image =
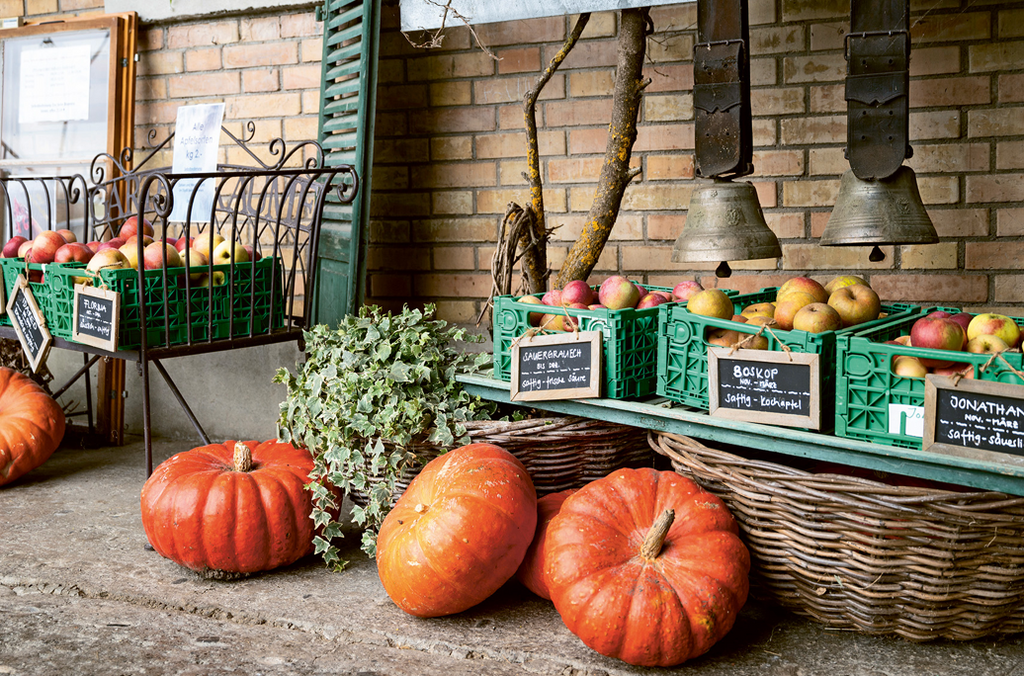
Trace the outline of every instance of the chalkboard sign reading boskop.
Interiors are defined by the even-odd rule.
[[[923,448],[930,451],[997,461],[1004,460],[1009,456],[1017,456],[1016,464],[1020,464],[1024,455],[1024,385],[964,379],[957,381],[948,377],[927,375],[925,386],[925,414]]]
[[[78,284],[74,287],[72,340],[81,343],[111,351],[116,351],[120,310],[120,294],[111,290]]]
[[[709,347],[709,413],[713,416],[739,420],[814,429],[821,429],[820,355],[803,353]]]
[[[44,318],[24,276],[19,273],[6,307],[13,326],[33,372],[37,372],[40,364],[45,360],[53,337],[46,326]]]
[[[599,397],[601,387],[602,333],[598,331],[586,331],[539,335],[526,335],[514,342],[511,351],[511,363],[512,367],[510,397],[511,401],[531,401]]]

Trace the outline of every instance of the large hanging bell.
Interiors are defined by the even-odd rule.
[[[783,254],[778,239],[767,225],[753,185],[744,181],[735,182],[715,179],[712,183],[699,186],[692,193],[686,224],[674,244],[671,260],[675,262],[714,262],[778,258]]]
[[[913,170],[906,166],[902,166],[888,178],[873,180],[864,180],[857,177],[851,169],[843,174],[835,205],[820,239],[822,246],[839,246],[937,243],[938,236],[923,204]]]

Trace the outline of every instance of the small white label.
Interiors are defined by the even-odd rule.
[[[924,415],[924,407],[896,404],[888,404],[889,434],[904,434],[908,436],[923,437]],[[900,426],[906,426],[902,430]],[[901,422],[905,419],[905,423]]]

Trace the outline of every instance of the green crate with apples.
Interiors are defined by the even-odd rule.
[[[727,347],[740,342],[740,347],[821,355],[822,364],[821,379],[822,420],[830,420],[833,415],[833,394],[836,382],[834,365],[837,336],[886,322],[897,316],[911,316],[921,312],[919,307],[903,303],[881,303],[878,317],[850,327],[812,332],[805,330],[784,330],[774,325],[763,326],[757,323],[748,323],[691,312],[682,302],[660,306],[657,355],[657,394],[681,404],[704,410],[709,410],[708,347],[713,346]],[[738,295],[731,297],[733,314],[738,315],[768,303],[775,304],[779,287],[768,287],[752,293]]]
[[[580,331],[598,331],[602,333],[604,383],[602,396],[614,399],[641,397],[655,393],[658,307],[611,309],[562,308],[537,304],[546,294],[533,294],[525,296],[500,296],[495,299],[493,313],[493,372],[495,378],[510,382],[512,369],[511,356],[513,342],[531,330],[537,331],[543,314],[551,314],[554,320],[546,325],[547,330],[562,330],[562,317],[567,316],[578,319]],[[672,288],[646,285],[645,291],[671,294]],[[536,300],[526,301],[522,299],[531,297]],[[590,287],[595,293],[598,287]]]
[[[838,342],[835,435],[891,446],[918,449],[922,447],[925,382],[924,377],[928,371],[953,376],[962,371],[968,377],[981,380],[1024,385],[1024,380],[1017,374],[1024,373],[1020,351],[1008,351],[993,359],[992,354],[906,345],[896,342],[909,335],[917,321],[932,312],[942,312],[956,315],[959,311],[954,308],[929,308],[916,317],[902,317],[840,337]],[[1024,318],[1001,316],[1020,331],[1024,326]],[[934,339],[920,332],[921,341],[940,345],[944,338],[937,334]],[[936,366],[951,362],[951,366]]]
[[[47,271],[56,264],[43,264],[27,263],[24,258],[0,258],[0,269],[2,269],[4,289],[4,313],[0,324],[10,326],[11,321],[6,312],[6,304],[11,296],[19,274],[23,275],[29,283],[29,288],[52,335],[63,338],[70,337],[70,328],[65,336],[61,324],[55,315],[52,287],[47,282]]]

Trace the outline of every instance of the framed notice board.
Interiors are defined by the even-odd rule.
[[[751,422],[815,429],[821,429],[821,373],[820,354],[708,347],[709,415]]]
[[[925,380],[924,432],[922,448],[926,451],[996,462],[1024,465],[1024,385],[967,379],[956,381],[952,378],[928,374]]]
[[[522,337],[513,344],[511,352],[511,376],[510,399],[514,401],[534,401],[575,398],[592,398],[600,396],[602,380],[602,333],[598,331],[570,332]]]

